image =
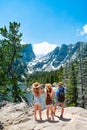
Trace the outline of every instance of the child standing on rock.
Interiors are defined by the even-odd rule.
[[[45,95],[46,93],[46,115],[48,120],[50,119],[49,116],[51,112],[52,121],[53,119],[54,121],[54,117],[53,108],[52,98],[54,91],[53,93],[52,85],[49,83],[48,82],[45,86],[46,90]]]
[[[63,117],[64,111],[64,104],[65,98],[66,88],[62,82],[59,82],[58,85],[58,89],[56,91],[56,102],[54,108],[54,115],[56,111],[56,107],[60,105],[61,105],[61,112],[60,119],[64,118]]]
[[[39,82],[35,82],[34,84],[33,82],[33,88],[34,102],[34,117],[36,121],[37,119],[37,110],[39,113],[39,117],[41,121],[42,119],[42,95],[41,97],[42,93],[42,89],[41,86]]]

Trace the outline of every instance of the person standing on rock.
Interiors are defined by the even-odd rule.
[[[56,97],[56,102],[54,106],[54,115],[56,111],[56,107],[60,105],[61,107],[61,112],[60,119],[64,118],[63,117],[64,110],[64,106],[65,96],[66,88],[62,82],[59,82],[58,84],[58,88],[55,93]]]
[[[52,90],[52,85],[49,83],[48,82],[45,86],[46,90],[45,92],[46,96],[46,115],[48,120],[50,119],[49,116],[51,112],[52,121],[53,119],[54,121],[54,117],[53,108],[52,97],[54,93],[53,88]]]
[[[32,84],[33,88],[34,102],[34,117],[36,121],[37,119],[37,110],[39,113],[39,117],[41,121],[42,119],[42,95],[41,97],[42,93],[42,88],[39,82],[35,82],[34,84],[33,82],[33,86]]]

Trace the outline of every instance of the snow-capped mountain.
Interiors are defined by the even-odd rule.
[[[79,46],[79,42],[73,45],[72,44],[68,45],[64,44],[60,47],[56,47],[53,51],[44,56],[40,58],[36,58],[31,62],[28,63],[28,72],[31,73],[35,71],[49,71],[58,69],[58,68],[71,58],[72,60],[76,58],[77,56],[77,51]]]

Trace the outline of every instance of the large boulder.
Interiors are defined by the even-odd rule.
[[[50,120],[48,121],[46,118],[46,110],[45,108],[42,112],[42,116],[43,120],[41,121],[40,122],[39,117],[37,121],[34,120],[33,113],[33,108],[29,107],[28,106],[26,103],[15,104],[13,103],[8,103],[8,104],[0,109],[0,130],[54,130],[52,129],[57,130],[87,130],[87,110],[84,109],[79,107],[69,107],[65,108],[64,115],[63,119],[60,120],[59,116],[60,116],[61,107],[58,107],[57,111],[56,112],[55,119],[54,121]]]

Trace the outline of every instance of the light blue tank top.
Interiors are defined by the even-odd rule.
[[[41,106],[42,102],[42,96],[41,95],[39,96],[34,95],[34,104],[40,104]]]

